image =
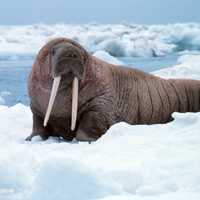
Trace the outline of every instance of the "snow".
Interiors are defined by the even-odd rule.
[[[119,65],[123,65],[123,62],[119,61],[118,59],[113,56],[112,56],[108,53],[104,51],[100,50],[98,51],[97,51],[92,55],[98,58],[106,61],[112,64]]]
[[[198,55],[185,55],[181,56],[178,60],[178,64],[172,67],[166,68],[153,72],[153,74],[158,75],[165,78],[178,78],[191,79],[189,78],[200,80],[200,54],[196,54]]]
[[[6,99],[6,97],[11,95],[11,93],[7,91],[1,91],[0,94],[0,105],[4,105],[6,102],[5,97]]]
[[[170,197],[173,199],[199,199],[200,195],[200,173],[199,169],[200,165],[200,139],[199,135],[200,121],[200,113],[188,113],[186,114],[174,113],[175,121],[164,125],[140,126],[132,126],[125,123],[120,123],[111,127],[109,131],[99,140],[93,144],[83,143],[67,143],[61,140],[51,138],[45,142],[41,141],[37,138],[30,143],[23,140],[31,131],[31,113],[29,108],[20,104],[18,104],[12,107],[0,106],[0,118],[3,125],[1,129],[0,142],[0,199],[22,199],[41,200],[46,199],[53,200],[58,199],[62,200],[73,199],[128,199],[141,199],[149,197],[153,199],[166,199]]]
[[[69,143],[57,138],[50,138],[46,141],[42,141],[39,137],[35,137],[32,142],[26,142],[24,139],[31,133],[32,119],[30,108],[21,104],[10,107],[0,105],[0,120],[1,124],[0,137],[0,199],[5,200],[42,200],[46,199],[51,200],[126,200],[166,200],[170,199],[181,200],[200,200],[200,137],[199,133],[200,127],[200,113],[173,113],[175,120],[167,124],[147,125],[138,125],[132,126],[122,122],[111,127],[104,136],[92,144],[75,142]],[[158,75],[164,76],[173,75],[173,77],[179,76],[179,72],[187,67],[187,76],[199,78],[198,64],[200,56],[196,55],[190,56],[180,56],[178,65],[168,69],[155,72]],[[100,52],[99,55],[106,57],[107,54]]]
[[[125,24],[109,24],[105,25],[101,24],[85,24],[81,25],[75,24],[57,24],[53,25],[39,24],[23,26],[0,26],[0,53],[25,54],[35,54],[40,48],[43,45],[49,40],[56,37],[68,37],[77,41],[83,45],[87,49],[91,52],[95,52],[99,50],[103,50],[116,57],[143,56],[162,56],[177,52],[179,53],[183,52],[200,51],[200,23],[188,23],[186,24],[151,25]],[[10,59],[15,59],[18,57],[15,56]]]
[[[0,105],[3,104],[5,104],[5,99],[4,101],[3,97],[0,96]]]

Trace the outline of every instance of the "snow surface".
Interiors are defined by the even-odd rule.
[[[119,65],[123,65],[123,62],[120,61],[116,58],[112,56],[108,53],[102,50],[98,50],[100,51],[97,51],[92,55],[98,58],[106,61],[112,64]]]
[[[147,126],[143,125],[132,126],[123,122],[112,126],[102,138],[92,144],[75,142],[69,143],[57,138],[51,138],[46,141],[41,141],[40,137],[35,137],[32,142],[27,142],[23,140],[31,133],[32,119],[30,108],[21,104],[10,107],[0,105],[0,121],[1,125],[0,136],[0,199],[5,200],[95,200],[148,200],[200,200],[200,113],[187,113],[183,114],[177,113],[172,114],[175,119],[172,123]],[[196,63],[199,62],[200,56],[184,56],[179,59],[179,64],[164,71],[156,72],[156,74],[178,76],[181,69],[187,67],[187,75],[192,78],[199,77],[200,73]],[[193,70],[196,70],[196,76]]]
[[[6,102],[5,97],[6,99],[6,97],[11,95],[11,93],[7,91],[1,91],[0,94],[0,105],[4,105]]]
[[[178,64],[172,67],[166,68],[153,72],[153,74],[158,75],[165,78],[178,78],[191,79],[189,78],[200,80],[200,53],[198,56],[198,54],[196,55],[184,55],[179,58],[177,62],[178,62]]]
[[[77,41],[90,51],[95,52],[99,50],[103,50],[116,57],[129,56],[161,56],[172,53],[190,51],[200,51],[200,24],[196,23],[189,23],[187,24],[152,25],[122,24],[103,25],[99,24],[76,25],[70,24],[61,24],[49,25],[41,24],[22,26],[0,26],[0,53],[15,53],[20,54],[26,53],[35,54],[40,48],[45,43],[49,40],[56,37],[68,37]]]
[[[5,99],[4,101],[3,97],[0,96],[0,105],[3,104],[5,104]]]

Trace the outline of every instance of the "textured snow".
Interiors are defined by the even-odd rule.
[[[198,54],[196,55],[185,55],[181,56],[178,60],[178,64],[172,67],[166,68],[153,72],[156,75],[167,78],[178,78],[191,79],[189,78],[200,80],[200,53],[198,56]]]
[[[4,101],[3,97],[0,96],[0,105],[3,104],[5,104],[5,99]]]
[[[20,54],[26,53],[35,54],[40,48],[45,43],[49,40],[56,37],[68,37],[77,41],[90,51],[95,52],[99,50],[103,50],[116,57],[129,56],[161,56],[177,52],[196,51],[200,51],[200,24],[196,23],[189,23],[187,24],[152,25],[122,24],[103,25],[99,24],[76,25],[70,24],[60,24],[50,25],[40,24],[24,26],[0,26],[0,53],[15,53]],[[15,56],[10,59],[16,59]]]
[[[119,65],[123,65],[123,63],[113,56],[112,56],[108,53],[104,51],[100,50],[98,51],[97,51],[92,55],[98,58],[106,61],[112,64]]]
[[[31,132],[31,113],[28,107],[19,104],[10,108],[4,106],[0,106],[0,117],[1,121],[4,125],[1,130],[0,141],[1,148],[0,159],[0,199],[25,199],[40,200],[47,199],[52,200],[59,199],[63,200],[72,199],[105,199],[126,199],[128,195],[132,199],[141,199],[149,197],[153,199],[166,199],[170,197],[173,199],[199,199],[200,195],[200,174],[199,170],[200,164],[200,139],[199,135],[200,121],[200,113],[190,113],[184,114],[174,113],[175,121],[165,125],[141,126],[131,126],[125,123],[120,123],[114,126],[98,141],[89,145],[88,143],[67,143],[61,140],[51,138],[45,142],[40,141],[39,137],[30,143],[24,142],[24,138]]]
[[[0,199],[5,200],[42,200],[46,199],[51,200],[145,200],[166,200],[170,199],[179,200],[200,200],[200,113],[187,113],[183,114],[177,113],[172,114],[175,120],[167,124],[162,124],[148,126],[144,125],[131,126],[123,122],[112,126],[102,138],[92,144],[75,142],[69,143],[57,138],[51,138],[46,141],[41,141],[40,137],[35,137],[32,142],[25,142],[24,139],[31,133],[32,119],[30,108],[21,104],[10,107],[0,105]],[[167,72],[172,73],[173,77],[178,76],[181,69],[187,67],[187,75],[192,78],[195,76],[194,71],[194,67],[196,71],[196,75],[200,75],[197,67],[200,56],[184,56],[179,59],[179,64],[171,68],[155,73],[168,76]]]
[[[0,105],[4,105],[6,102],[5,97],[6,99],[6,97],[11,95],[11,93],[7,91],[1,91],[0,94]]]

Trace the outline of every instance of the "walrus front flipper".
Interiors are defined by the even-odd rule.
[[[43,140],[47,140],[50,135],[51,130],[50,130],[49,126],[44,127],[43,124],[43,119],[39,116],[33,113],[33,126],[31,135],[26,138],[26,141],[31,141],[34,136],[38,136],[39,135]]]
[[[90,142],[88,143],[95,141],[97,140],[89,136],[90,135],[81,130],[78,130],[76,135],[75,139],[80,142]]]
[[[91,112],[89,112],[85,114],[84,115],[80,121],[80,123],[77,131],[75,139],[78,141],[83,141],[90,142],[95,141],[99,138],[106,132],[107,128],[107,121],[105,115],[101,112],[89,111]]]
[[[24,140],[29,141],[31,141],[33,137],[39,135],[35,133],[33,133]]]

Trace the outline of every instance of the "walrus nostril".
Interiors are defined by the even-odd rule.
[[[78,58],[78,55],[75,53],[69,52],[71,53],[66,54],[66,57],[71,58]]]
[[[77,58],[77,55],[75,54],[74,53],[73,58]]]

